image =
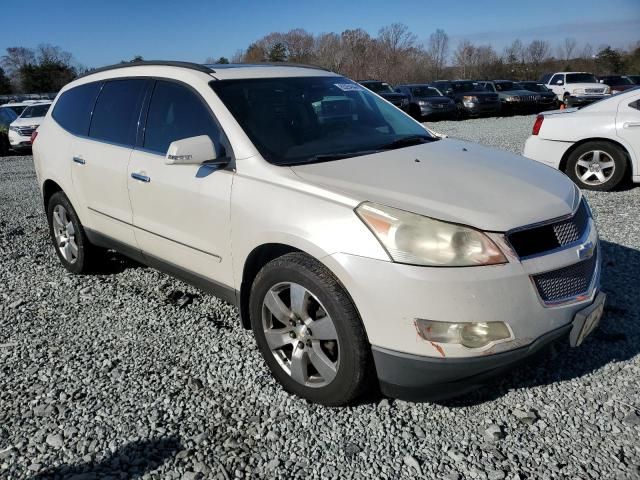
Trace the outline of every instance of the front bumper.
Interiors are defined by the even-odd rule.
[[[569,107],[582,106],[587,105],[599,100],[609,97],[611,95],[577,95],[579,96],[569,95],[566,100],[566,106]]]
[[[491,103],[487,103],[463,102],[463,107],[466,112],[470,115],[495,114],[500,112],[502,107],[500,102]]]
[[[540,162],[557,169],[559,168],[561,160],[567,151],[573,144],[573,142],[569,142],[552,140],[542,138],[538,135],[532,135],[526,140],[523,152],[523,156]]]
[[[415,401],[440,400],[456,396],[480,387],[492,378],[523,363],[541,353],[550,345],[561,340],[567,340],[572,324],[567,324],[547,333],[526,346],[505,352],[481,357],[444,359],[405,354],[377,347],[373,347],[373,357],[382,393],[391,397]]]
[[[422,116],[452,115],[456,110],[455,104],[445,104],[441,107],[435,107],[427,105],[420,106],[420,112]]]
[[[27,136],[23,136],[12,130],[9,130],[8,133],[9,142],[12,149],[24,149],[31,148],[31,138]]]

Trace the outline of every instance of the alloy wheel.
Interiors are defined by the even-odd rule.
[[[304,287],[298,284],[289,282],[281,282],[272,287],[264,297],[262,309],[262,325],[266,341],[272,354],[284,371],[299,384],[309,387],[323,387],[330,383],[336,376],[339,367],[340,349],[336,328],[329,314],[317,297]]]
[[[575,173],[577,178],[582,182],[587,185],[595,186],[604,184],[611,178],[615,171],[615,161],[607,152],[600,150],[594,150],[585,153],[579,157],[575,165]]]
[[[63,205],[58,204],[54,207],[53,214],[53,230],[56,244],[63,258],[68,262],[72,264],[75,263],[78,257],[78,247],[76,241],[76,235],[74,227],[67,210]]]

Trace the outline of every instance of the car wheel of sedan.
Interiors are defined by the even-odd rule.
[[[254,281],[250,297],[250,315],[252,327],[259,348],[274,377],[290,392],[314,402],[331,406],[346,405],[363,392],[367,384],[371,367],[370,350],[362,324],[353,303],[335,277],[320,263],[303,253],[291,253],[275,259],[262,268]]]
[[[625,152],[619,147],[607,142],[590,142],[579,146],[570,155],[566,165],[565,172],[580,188],[603,191],[610,191],[620,184],[624,177],[627,164]]]
[[[47,215],[51,237],[59,259],[63,266],[69,271],[76,274],[87,273],[96,265],[101,251],[89,242],[83,227],[73,207],[65,194],[60,191],[51,196],[47,208]]]

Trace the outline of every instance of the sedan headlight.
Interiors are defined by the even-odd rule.
[[[511,102],[518,102],[522,99],[518,96],[510,96],[506,98],[506,101]]]
[[[477,102],[478,100],[479,99],[475,96],[463,96],[463,101],[466,102]]]
[[[395,262],[414,265],[455,267],[502,264],[508,261],[492,240],[485,234],[472,228],[445,222],[386,206],[365,202],[356,208],[356,213],[371,230]]]
[[[420,100],[417,102],[419,106],[425,106],[426,104],[426,102],[422,100]]]

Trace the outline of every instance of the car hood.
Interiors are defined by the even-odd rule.
[[[485,230],[502,232],[518,227],[570,214],[576,201],[577,190],[569,178],[556,170],[534,161],[506,152],[463,141],[444,139],[435,142],[363,156],[328,162],[291,167],[295,174],[307,182],[351,197],[358,201],[371,201],[435,218],[468,225]]]
[[[19,117],[11,123],[11,126],[37,126],[41,124],[45,117],[41,117],[21,118]]]
[[[501,94],[509,96],[526,96],[535,95],[539,95],[542,93],[525,90],[511,90],[507,91],[500,92],[500,95]]]

